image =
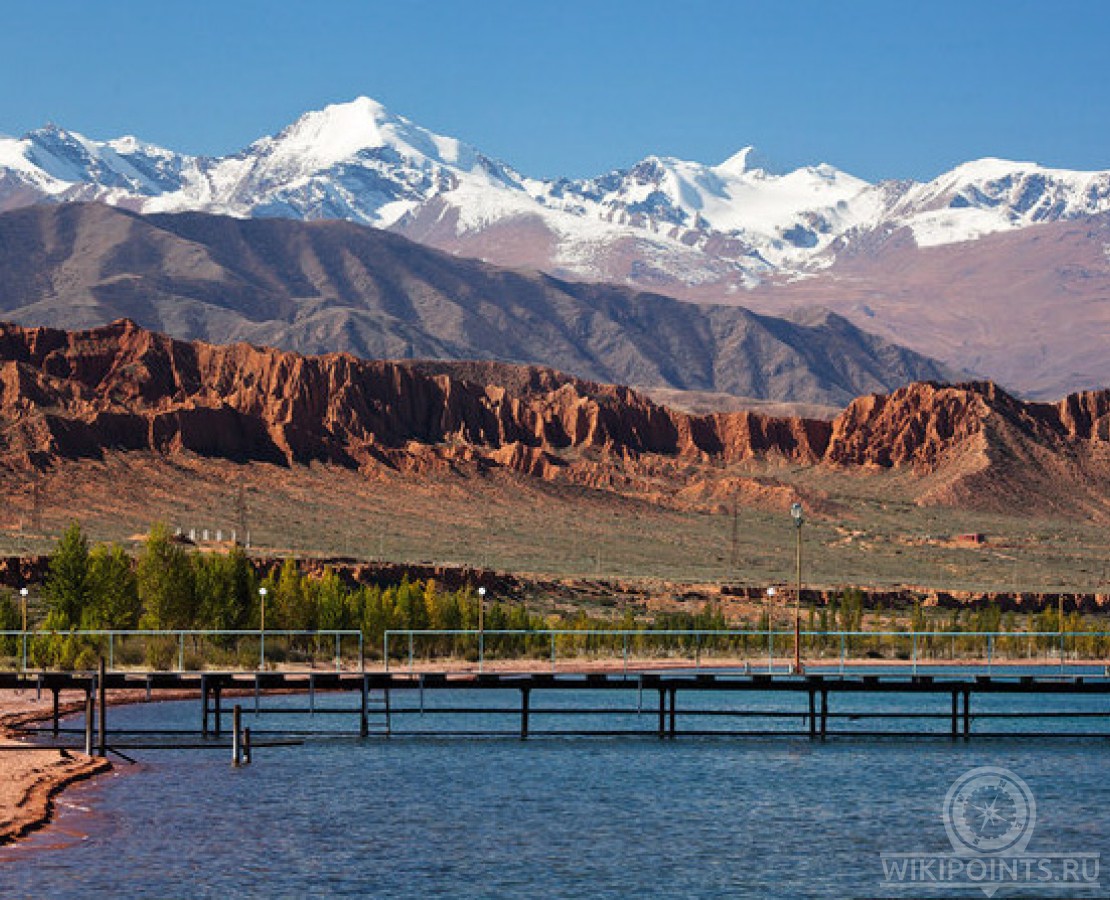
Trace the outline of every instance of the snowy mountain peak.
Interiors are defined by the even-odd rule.
[[[477,151],[455,139],[436,134],[415,124],[406,118],[395,114],[373,99],[362,96],[349,102],[329,105],[323,109],[307,113],[273,138],[265,138],[252,146],[271,151],[274,159],[283,158],[295,160],[300,170],[330,166],[374,151],[391,150],[407,160],[468,168],[473,167],[478,156]]]
[[[756,149],[752,146],[746,146],[713,168],[722,175],[741,176],[749,172],[766,170],[758,156]]]
[[[306,113],[276,135],[261,138],[241,152],[224,158],[191,157],[128,136],[100,143],[52,124],[17,139],[0,138],[0,209],[48,200],[101,200],[147,211],[197,210],[248,217],[335,218],[400,230],[421,241],[509,265],[527,265],[575,277],[659,286],[718,283],[749,286],[770,275],[801,276],[832,263],[842,251],[883,241],[894,232],[911,233],[919,246],[968,241],[990,233],[1110,211],[1110,172],[1074,172],[991,158],[970,161],[926,183],[907,182],[871,184],[824,163],[778,174],[749,145],[715,166],[666,156],[649,156],[634,165],[587,179],[528,179],[462,141],[430,131],[366,96]]]

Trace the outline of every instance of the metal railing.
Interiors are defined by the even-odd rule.
[[[58,631],[0,631],[0,669],[15,661],[22,672],[30,668],[92,668],[96,665],[74,665],[83,658],[104,657],[109,670],[139,667],[183,671],[200,671],[212,665],[227,669],[244,670],[256,666],[258,670],[291,661],[310,661],[313,665],[320,657],[333,661],[337,672],[342,669],[344,660],[360,671],[365,671],[363,634],[357,630],[230,630],[192,629],[158,630],[149,629],[123,630],[98,629]]]
[[[563,658],[595,657],[621,661],[626,670],[632,660],[683,659],[698,668],[715,658],[763,671],[792,670],[794,630],[633,630],[561,629],[539,630],[513,629],[390,629],[384,633],[381,653],[386,672],[392,659],[415,671],[416,659],[459,659],[476,664],[479,672],[493,659],[549,658],[551,671],[556,671],[561,649]],[[916,674],[919,665],[949,664],[990,669],[999,664],[1054,665],[1066,668],[1070,656],[1073,663],[1098,664],[1110,663],[1110,631],[1030,632],[938,631],[804,631],[799,632],[804,664],[835,665],[842,671],[851,662],[884,662],[907,666]]]
[[[382,669],[399,662],[414,671],[418,660],[476,665],[480,673],[490,661],[544,660],[555,672],[559,661],[590,658],[623,663],[679,662],[694,665],[741,665],[753,671],[788,671],[792,668],[794,630],[446,629],[391,629],[384,632],[381,649]],[[217,669],[244,671],[327,659],[339,672],[344,666],[366,672],[364,637],[359,630],[177,630],[144,630],[0,631],[0,669],[92,669],[103,655],[110,670],[135,668],[186,671]],[[909,631],[805,631],[799,633],[802,661],[809,666],[844,666],[860,661],[908,666],[915,673],[920,665],[950,664],[991,669],[998,664],[1054,665],[1110,663],[1110,631],[1029,632]]]

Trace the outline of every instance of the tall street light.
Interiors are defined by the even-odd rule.
[[[801,674],[802,670],[800,651],[800,606],[801,584],[801,533],[803,522],[803,510],[801,504],[797,502],[791,505],[790,512],[795,526],[796,538],[796,584],[794,638],[795,661],[794,668],[796,674]]]
[[[260,598],[260,670],[265,668],[265,619],[266,597],[268,592],[266,587],[260,587],[258,591]]]
[[[768,674],[773,674],[773,636],[772,615],[774,600],[776,593],[776,587],[770,586],[766,590],[765,614],[766,618],[768,657]]]
[[[27,653],[28,602],[28,598],[29,590],[25,585],[19,591],[21,599],[22,615],[22,649],[21,670],[25,671],[26,667]]]
[[[484,654],[484,600],[487,592],[485,587],[479,587],[477,592],[479,601],[478,620],[479,642],[478,670],[480,675],[482,673]]]

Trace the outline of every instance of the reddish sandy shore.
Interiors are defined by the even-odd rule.
[[[47,824],[53,815],[54,797],[67,786],[111,769],[110,761],[73,752],[39,749],[13,738],[13,729],[27,723],[49,717],[51,712],[51,696],[48,691],[38,700],[34,691],[17,692],[7,691],[0,694],[0,845],[12,842]],[[70,697],[63,696],[64,709],[71,711],[77,708],[82,694],[76,692]]]

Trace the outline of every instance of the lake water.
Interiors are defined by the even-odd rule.
[[[257,748],[253,765],[235,770],[223,751],[135,751],[138,766],[117,765],[117,774],[64,793],[58,823],[22,845],[0,850],[0,881],[3,897],[49,898],[78,897],[392,897],[710,898],[935,896],[937,891],[883,890],[880,852],[951,852],[940,812],[952,781],[975,766],[1002,766],[1022,776],[1037,800],[1037,822],[1030,847],[1040,853],[1102,852],[1110,832],[1109,741],[992,738],[966,743],[943,739],[855,738],[813,742],[803,738],[649,737],[544,737],[536,732],[570,726],[571,719],[538,713],[532,719],[533,739],[409,736],[361,741],[345,736],[310,739],[301,747]],[[513,715],[461,720],[431,711],[435,705],[517,704],[516,697],[475,692],[439,697],[427,692],[424,712],[394,716],[394,728],[414,732],[470,727],[514,729]],[[198,701],[113,708],[109,727],[196,728]],[[575,703],[623,707],[622,727],[654,728],[658,695],[645,693],[640,717],[636,693],[597,692]],[[357,717],[247,716],[253,729],[357,728]],[[1051,699],[1042,697],[980,702],[978,709],[1049,708],[1107,710],[1108,698]],[[679,694],[679,728],[683,703],[710,710],[722,698]],[[1048,720],[1045,728],[1095,730],[1097,720]],[[803,708],[806,699],[764,696],[765,709]],[[875,710],[866,696],[843,702],[834,696],[832,709]],[[551,708],[568,699],[533,693],[533,706]],[[411,691],[394,703],[418,711],[420,698]],[[317,697],[319,705],[350,706],[349,697]],[[921,707],[948,711],[949,698],[941,695]],[[744,723],[711,720],[696,727],[741,727]],[[304,706],[305,698],[284,697],[266,703]],[[838,720],[834,728],[889,727]],[[769,727],[799,729],[800,716]],[[574,727],[612,727],[599,718]],[[986,719],[975,730],[1003,726]]]

